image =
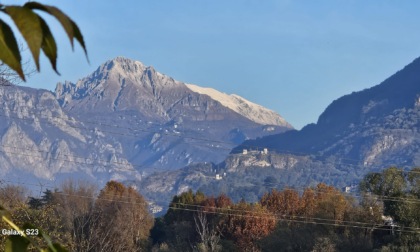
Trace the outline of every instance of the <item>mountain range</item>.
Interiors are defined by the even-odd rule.
[[[365,169],[371,169],[378,168],[384,165],[414,166],[419,165],[418,155],[420,139],[418,133],[419,129],[420,101],[420,59],[416,59],[410,64],[378,85],[367,89],[344,96],[332,102],[320,116],[316,124],[311,124],[298,131],[290,131],[283,134],[246,141],[241,145],[234,149],[233,153],[239,152],[246,146],[264,146],[280,153],[304,153],[317,156],[323,160],[333,156],[343,160],[349,160]]]
[[[134,186],[153,203],[164,207],[175,194],[191,189],[203,191],[210,195],[225,193],[234,199],[256,200],[265,192],[273,188],[313,186],[322,181],[340,187],[356,185],[365,174],[372,171],[379,171],[392,165],[408,169],[420,165],[420,58],[414,61],[378,85],[343,96],[332,102],[319,117],[317,123],[307,125],[302,130],[296,130],[278,114],[236,95],[228,95],[213,89],[177,81],[140,62],[121,57],[103,63],[96,71],[74,83],[70,82],[58,83],[54,92],[10,85],[0,87],[0,141],[0,176],[11,181],[21,181],[24,177],[27,181],[48,180],[57,181],[71,176],[92,179],[100,185],[110,179],[115,179]]]
[[[0,175],[12,181],[25,179],[31,181],[40,179],[56,181],[69,176],[91,179],[100,184],[110,179],[125,180],[129,179],[140,180],[151,172],[182,168],[192,163],[209,162],[217,163],[224,160],[232,148],[245,140],[286,131],[294,128],[275,112],[235,95],[228,95],[215,90],[181,82],[158,72],[152,66],[146,66],[140,62],[122,57],[118,57],[104,63],[90,75],[75,82],[58,83],[54,92],[43,90],[9,85],[0,87],[0,115],[1,119],[0,124]]]
[[[203,191],[208,194],[226,193],[236,200],[244,199],[256,201],[265,192],[274,188],[293,187],[297,189],[323,182],[337,186],[356,189],[359,182],[368,172],[375,172],[393,166],[409,169],[420,165],[420,57],[381,83],[370,88],[343,96],[332,102],[319,117],[317,123],[308,125],[300,130],[291,130],[283,133],[247,140],[233,149],[231,153],[223,162],[210,166],[206,164],[186,167],[183,171],[166,172],[164,180],[157,172],[137,184],[148,197],[162,200],[165,195],[178,193],[190,189]]]

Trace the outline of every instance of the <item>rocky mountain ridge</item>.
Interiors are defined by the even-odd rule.
[[[224,159],[232,147],[247,139],[292,129],[290,125],[276,113],[270,112],[273,124],[260,124],[241,114],[223,105],[221,101],[215,100],[207,95],[194,92],[183,83],[162,74],[138,61],[118,57],[103,64],[93,73],[75,83],[67,82],[57,84],[55,92],[15,86],[0,86],[0,116],[4,118],[0,122],[0,137],[2,145],[0,151],[1,168],[0,173],[5,176],[18,177],[18,172],[25,172],[27,177],[51,180],[67,176],[86,177],[102,182],[111,179],[140,179],[151,172],[159,170],[176,169],[197,162],[219,162]],[[240,101],[247,101],[241,97]],[[262,112],[270,110],[261,109]]]
[[[293,127],[275,112],[253,103],[237,95],[227,95],[213,89],[200,87],[195,85],[182,83],[156,71],[153,67],[147,67],[140,62],[121,57],[118,57],[103,64],[93,73],[74,84],[67,82],[58,84],[55,91],[57,98],[65,110],[70,111],[75,110],[87,112],[93,109],[95,113],[118,111],[136,110],[137,112],[148,113],[143,115],[152,119],[171,120],[178,116],[194,120],[205,120],[197,115],[197,111],[202,114],[214,110],[222,114],[223,110],[236,112],[241,116],[261,125],[273,125],[291,129]],[[185,109],[188,105],[194,108],[191,114],[179,114],[181,108]],[[207,103],[204,111],[199,111],[202,102]],[[211,95],[218,93],[218,97]],[[203,90],[212,90],[207,93]]]
[[[291,131],[286,133],[254,140],[246,141],[243,145],[266,147],[281,153],[295,152],[319,155],[326,158],[331,155],[353,160],[358,163],[369,165],[371,162],[382,163],[372,156],[378,157],[392,154],[388,152],[380,153],[382,151],[397,151],[403,148],[411,148],[417,145],[417,133],[419,129],[419,120],[420,74],[420,59],[417,59],[380,84],[370,88],[344,96],[332,102],[320,116],[317,123],[308,125],[299,131]],[[404,164],[414,166],[418,164],[414,160],[415,153],[410,152],[412,157],[408,157]],[[393,155],[389,160],[398,159],[399,155]],[[240,145],[235,151],[240,151],[242,147]]]
[[[273,188],[314,186],[320,181],[340,187],[356,185],[367,172],[378,171],[393,166],[409,169],[420,166],[420,57],[380,84],[373,87],[344,96],[332,102],[320,116],[317,123],[308,125],[299,131],[295,130],[246,141],[234,149],[224,162],[214,165],[212,172],[203,173],[200,166],[186,168],[191,179],[193,173],[197,179],[186,182],[184,176],[166,174],[166,180],[174,179],[172,193],[188,189],[199,190],[212,194],[225,193],[238,200],[243,197],[249,200],[254,200],[261,196],[264,192]],[[154,183],[159,183],[159,175],[156,174],[141,182],[152,188]],[[227,173],[222,179],[216,179],[215,175]],[[146,195],[159,196],[151,192],[144,191]],[[206,174],[207,179],[200,178],[198,174]],[[271,181],[268,185],[265,181]]]
[[[131,175],[132,168],[126,159],[120,158],[114,162],[110,159],[122,151],[116,146],[111,146],[103,142],[98,132],[87,130],[84,125],[66,114],[61,108],[53,93],[46,90],[37,90],[23,87],[9,86],[0,89],[1,111],[0,130],[1,140],[0,153],[1,173],[3,178],[19,178],[25,180],[23,174],[29,177],[47,180],[53,180],[57,174],[66,175],[86,174],[97,178],[99,182],[110,177],[117,173],[124,173],[125,168]],[[86,149],[99,149],[95,152],[87,153]],[[123,164],[116,166],[116,162]]]

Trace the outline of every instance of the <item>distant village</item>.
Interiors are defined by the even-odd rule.
[[[261,151],[257,149],[258,150],[253,150],[243,149],[242,151],[242,155],[253,154],[264,154],[264,155],[268,154],[268,148],[263,148]]]

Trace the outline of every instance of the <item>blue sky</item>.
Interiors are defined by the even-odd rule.
[[[420,1],[361,1],[341,0],[321,1],[219,0],[207,1],[185,0],[171,1],[167,0],[153,1],[108,1],[91,0],[87,1],[41,1],[60,8],[77,22],[85,37],[90,61],[88,65],[81,48],[77,45],[73,53],[65,34],[53,18],[46,18],[58,42],[59,50],[58,68],[62,76],[55,75],[44,56],[41,62],[41,73],[31,78],[25,85],[53,90],[57,82],[69,80],[74,82],[92,72],[102,63],[117,56],[123,56],[141,61],[161,72],[181,81],[214,88],[229,94],[234,93],[276,111],[297,128],[315,121],[328,104],[342,95],[376,85],[409,63],[420,55],[420,17],[418,13]],[[3,1],[4,4],[21,3],[26,1]]]

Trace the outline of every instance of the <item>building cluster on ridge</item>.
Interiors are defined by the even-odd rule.
[[[268,154],[268,150],[267,148],[263,148],[263,150],[259,151],[261,150],[251,150],[243,149],[242,153],[243,155],[252,154],[264,154],[264,155]]]

